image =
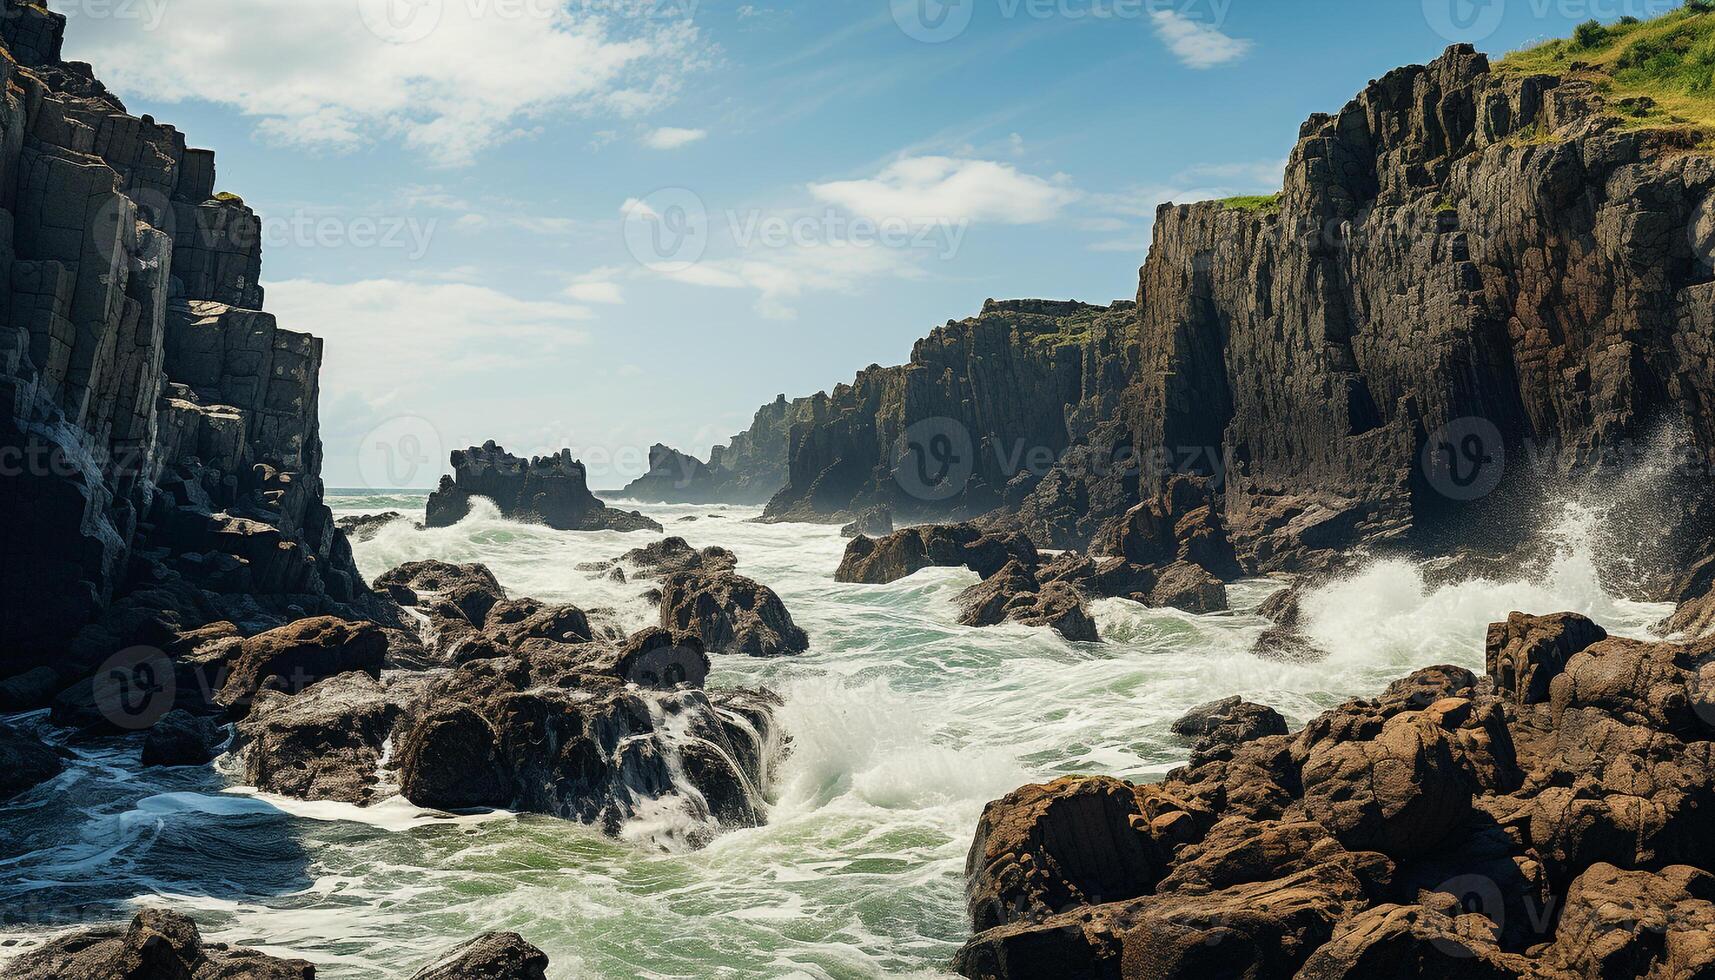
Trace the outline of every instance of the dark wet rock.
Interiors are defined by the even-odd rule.
[[[629,682],[651,689],[671,690],[678,686],[703,687],[710,670],[710,662],[700,637],[687,633],[676,633],[656,627],[643,630],[626,639],[618,648],[614,672]]]
[[[891,510],[883,505],[865,509],[857,514],[854,520],[841,529],[842,536],[848,538],[861,536],[874,537],[882,537],[893,533],[895,529]]]
[[[1195,708],[1174,722],[1171,728],[1175,734],[1194,740],[1193,759],[1232,750],[1244,743],[1270,736],[1288,734],[1286,720],[1273,708],[1248,702],[1235,696]]]
[[[1086,598],[1078,586],[1068,581],[1054,581],[1044,585],[1031,570],[1014,560],[979,584],[964,591],[956,599],[962,610],[959,622],[963,625],[979,627],[993,626],[1010,621],[1032,626],[1047,626],[1071,641],[1099,642],[1096,625],[1089,614]]]
[[[1303,597],[1311,586],[1310,580],[1298,580],[1290,586],[1270,595],[1258,609],[1258,615],[1270,620],[1274,625],[1265,630],[1253,645],[1251,653],[1260,659],[1301,664],[1314,663],[1327,659],[1328,653],[1314,642],[1305,630],[1307,625],[1302,608]]]
[[[104,927],[65,934],[7,964],[7,976],[16,980],[258,980],[314,980],[316,968],[302,960],[276,958],[251,950],[204,943],[194,922],[184,914],[158,909],[145,909],[136,914],[128,927]]]
[[[199,766],[209,763],[218,753],[219,747],[225,740],[225,734],[212,719],[196,715],[184,709],[174,709],[161,717],[146,733],[140,759],[142,766]]]
[[[376,801],[385,744],[405,706],[426,681],[422,678],[385,685],[363,672],[351,672],[321,680],[295,696],[268,690],[258,696],[249,715],[238,723],[235,748],[244,761],[246,783],[271,792],[302,799],[346,802],[365,805]]]
[[[590,661],[543,653],[467,664],[431,685],[421,700],[424,709],[403,721],[394,741],[402,795],[418,805],[446,809],[499,807],[550,814],[595,825],[611,834],[652,800],[675,794],[696,826],[688,843],[701,844],[721,826],[755,826],[764,820],[762,792],[769,779],[773,700],[767,695],[734,690],[706,691],[683,686],[671,691],[643,691],[629,686],[614,672],[593,672]],[[677,774],[689,781],[696,794],[681,793]]]
[[[63,762],[58,753],[24,731],[0,724],[0,801],[8,800],[58,775],[63,769]]]
[[[1224,611],[1229,608],[1226,586],[1204,567],[1188,562],[1177,562],[1161,570],[1150,596],[1150,604],[1159,607],[1169,607],[1192,613],[1201,614]]]
[[[967,567],[985,579],[1015,560],[1031,569],[1041,563],[1038,553],[1029,539],[1020,534],[991,534],[972,524],[911,527],[877,539],[859,536],[850,542],[836,574],[836,582],[886,585],[929,567]]]
[[[395,522],[405,520],[404,514],[394,511],[387,511],[382,513],[341,517],[336,520],[336,526],[346,533],[350,540],[356,542],[364,542],[373,539],[382,528]]]
[[[569,449],[555,455],[526,460],[509,454],[492,442],[451,453],[452,476],[443,476],[439,488],[428,499],[425,524],[429,527],[445,527],[455,524],[469,514],[471,498],[479,496],[492,500],[504,517],[570,531],[662,531],[660,524],[640,514],[610,509],[588,490],[584,465],[572,458]]]
[[[495,932],[482,935],[450,951],[433,964],[413,974],[411,980],[545,980],[549,958],[541,951],[513,932]]]
[[[275,689],[293,693],[300,692],[318,680],[357,670],[378,678],[388,652],[388,636],[374,623],[344,621],[331,617],[317,617],[300,621],[245,639],[215,700],[237,717],[248,712],[252,699],[264,689]]]
[[[696,550],[681,537],[669,537],[662,540],[631,551],[613,561],[591,563],[580,567],[586,570],[618,572],[624,582],[624,566],[631,566],[640,577],[662,579],[672,575],[689,572],[719,573],[732,571],[737,565],[737,556],[719,545]]]
[[[0,714],[13,713],[32,710],[48,706],[56,695],[65,685],[58,672],[49,667],[38,667],[26,672],[0,680]]]
[[[1673,587],[1671,597],[1678,604],[1674,613],[1657,626],[1657,631],[1665,635],[1684,635],[1691,638],[1702,637],[1715,630],[1715,552],[1711,552],[1685,573]]]
[[[665,628],[698,636],[707,650],[717,653],[738,653],[759,657],[785,656],[804,652],[810,644],[806,633],[796,625],[778,596],[769,588],[730,571],[711,574],[696,572],[675,574],[664,579],[660,604],[660,624]]]
[[[418,592],[450,592],[460,586],[471,585],[503,597],[504,591],[491,571],[486,566],[476,563],[458,565],[437,560],[428,560],[407,563],[384,573],[375,580],[374,585],[379,589],[392,585],[400,585]]]

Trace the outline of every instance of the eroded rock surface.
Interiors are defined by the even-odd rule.
[[[1715,805],[1715,770],[1709,766],[1715,715],[1706,666],[1715,663],[1715,642],[1653,643],[1611,637],[1580,615],[1515,616],[1491,629],[1488,678],[1454,667],[1427,668],[1397,682],[1379,697],[1340,705],[1291,736],[1268,711],[1232,699],[1192,712],[1179,728],[1203,739],[1190,763],[1157,785],[1135,786],[1102,777],[1078,777],[1021,789],[985,810],[966,867],[974,936],[955,963],[965,976],[997,978],[1054,975],[1167,978],[1208,976],[1569,978],[1695,976],[1715,962],[1709,815]]]

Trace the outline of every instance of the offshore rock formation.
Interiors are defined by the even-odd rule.
[[[82,65],[58,60],[65,18],[23,0],[5,0],[0,19],[0,396],[0,551],[0,678],[47,664],[67,683],[123,647],[163,643],[175,631],[227,619],[257,631],[309,613],[387,616],[364,586],[323,501],[317,403],[321,341],[280,328],[261,308],[259,220],[238,198],[215,194],[214,154],[188,148],[181,133],[148,117],[136,118]]]
[[[572,458],[569,449],[556,455],[525,460],[511,455],[491,440],[481,446],[450,453],[454,476],[442,476],[439,487],[428,499],[425,524],[432,528],[453,526],[469,514],[471,497],[480,496],[492,500],[506,518],[545,525],[558,530],[594,531],[599,530],[633,531],[662,529],[658,523],[637,513],[610,509],[588,490],[584,465]]]
[[[757,411],[749,429],[732,437],[728,446],[714,446],[708,464],[660,443],[650,449],[650,471],[627,486],[620,493],[621,499],[666,503],[724,503],[744,505],[764,505],[787,481],[789,435],[794,424],[811,419],[813,399],[801,398],[789,403],[783,394]]]
[[[1611,638],[1582,616],[1514,616],[1489,631],[1487,678],[1453,667],[1426,668],[1397,683],[1379,698],[1345,703],[1289,736],[1268,709],[1232,703],[1210,706],[1185,729],[1204,736],[1191,762],[1158,785],[1136,786],[1101,777],[1074,777],[1018,790],[985,810],[967,864],[969,910],[976,934],[958,955],[956,968],[970,978],[1061,976],[1178,978],[1225,976],[1323,978],[1468,976],[1493,978],[1698,975],[1715,963],[1715,877],[1704,871],[1715,858],[1715,769],[1710,762],[1715,706],[1706,677],[1715,643],[1651,643]]]

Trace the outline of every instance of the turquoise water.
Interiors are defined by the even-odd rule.
[[[1449,662],[1480,668],[1485,625],[1511,611],[1583,610],[1617,631],[1638,633],[1667,610],[1609,598],[1596,583],[1594,559],[1571,546],[1537,579],[1428,587],[1414,565],[1383,561],[1310,597],[1311,630],[1334,656],[1307,667],[1265,663],[1247,652],[1266,623],[1251,612],[1278,585],[1251,581],[1234,587],[1235,612],[1200,617],[1108,599],[1094,608],[1104,644],[1072,644],[1047,631],[1015,626],[978,630],[956,626],[953,596],[977,579],[963,570],[929,570],[887,587],[847,586],[831,581],[845,544],[833,527],[747,524],[754,509],[680,506],[640,508],[698,547],[720,543],[739,554],[740,571],[775,588],[813,640],[810,653],[786,661],[716,658],[712,685],[767,685],[782,694],[791,750],[778,775],[768,826],[725,834],[701,852],[675,852],[641,822],[617,841],[557,819],[503,815],[451,818],[394,802],[370,810],[252,796],[212,771],[137,772],[135,741],[82,746],[72,771],[1,812],[0,877],[0,940],[14,950],[38,941],[48,925],[116,919],[135,903],[169,904],[193,913],[211,939],[286,951],[316,962],[321,976],[357,980],[404,976],[451,943],[489,929],[516,929],[551,955],[551,977],[940,977],[965,934],[962,863],[982,804],[1028,781],[1096,771],[1147,780],[1182,762],[1188,750],[1167,729],[1187,708],[1234,692],[1276,707],[1296,724],[1346,697],[1370,694],[1414,667]],[[484,505],[458,527],[421,531],[399,522],[354,549],[366,577],[421,557],[486,562],[513,593],[603,609],[631,628],[653,621],[639,582],[621,586],[575,566],[620,554],[660,536],[560,532],[505,521]],[[330,502],[341,515],[395,509],[420,517],[424,494],[331,491]]]

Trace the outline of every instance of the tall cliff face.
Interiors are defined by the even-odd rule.
[[[1262,570],[1318,544],[1313,529],[1337,525],[1340,537],[1371,539],[1425,529],[1459,512],[1469,496],[1422,462],[1452,432],[1456,444],[1473,432],[1514,480],[1560,475],[1647,444],[1650,425],[1682,419],[1701,459],[1715,460],[1709,381],[1710,256],[1695,254],[1693,229],[1715,181],[1715,164],[1673,133],[1629,131],[1604,114],[1591,87],[1546,76],[1507,78],[1491,73],[1485,56],[1460,46],[1429,66],[1401,69],[1374,83],[1336,115],[1311,118],[1290,160],[1277,213],[1255,215],[1210,204],[1162,208],[1141,284],[1140,344],[1148,359],[1135,385],[1132,436],[1139,447],[1219,447],[1226,459],[1227,521],[1243,558]],[[1533,474],[1523,465],[1528,445],[1560,449]]]
[[[1353,544],[1415,540],[1497,520],[1525,491],[1566,479],[1609,480],[1596,464],[1637,464],[1660,449],[1664,425],[1684,458],[1715,463],[1715,376],[1711,376],[1715,313],[1715,162],[1682,133],[1627,127],[1589,82],[1494,72],[1484,56],[1461,45],[1431,64],[1392,71],[1337,113],[1310,118],[1290,158],[1281,195],[1262,207],[1214,202],[1161,208],[1135,306],[1095,315],[1100,329],[1072,330],[1050,357],[1031,342],[1030,319],[1052,311],[1001,307],[925,339],[905,368],[872,369],[838,391],[792,436],[790,482],[769,507],[773,517],[829,516],[875,502],[907,503],[917,517],[953,517],[1003,507],[991,520],[1021,527],[1046,546],[1085,547],[1179,471],[1218,478],[1231,537],[1250,572],[1314,564]],[[926,417],[947,417],[979,447],[1024,445],[1054,455],[1049,468],[981,451],[964,491],[924,502],[899,493],[902,432]],[[1665,521],[1708,535],[1705,481],[1683,475],[1656,495]]]
[[[214,155],[188,147],[181,133],[148,117],[133,117],[84,65],[59,61],[65,18],[30,3],[6,0],[0,31],[0,474],[0,595],[0,675],[25,665],[98,657],[114,645],[153,639],[148,620],[164,617],[189,626],[220,617],[259,625],[288,613],[363,600],[367,593],[322,500],[316,403],[321,341],[279,328],[260,308],[260,225],[254,213],[235,197],[214,195]],[[137,604],[154,610],[115,617],[116,599],[146,589],[167,589],[176,598]]]
[[[1068,302],[990,300],[978,316],[940,327],[915,346],[909,364],[889,368],[869,367],[848,384],[810,399],[807,418],[794,424],[788,440],[788,484],[769,502],[766,520],[839,520],[868,507],[885,506],[907,520],[986,514],[1022,488],[1013,481],[1030,481],[1085,435],[1095,420],[1108,414],[1136,360],[1131,338],[1134,312],[1129,301],[1107,308]]]

